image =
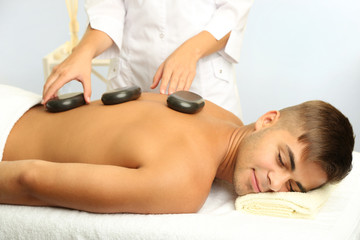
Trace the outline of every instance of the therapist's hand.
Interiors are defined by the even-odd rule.
[[[156,88],[161,80],[160,89],[160,93],[165,94],[168,87],[168,93],[171,94],[176,91],[183,90],[189,90],[193,80],[196,74],[196,67],[197,61],[201,58],[194,46],[189,42],[185,42],[168,57],[159,67],[153,79],[153,82],[151,86],[152,89]]]
[[[57,96],[58,90],[67,83],[73,80],[76,80],[82,83],[84,90],[84,97],[86,102],[90,104],[91,90],[91,66],[92,56],[90,56],[85,52],[77,51],[79,52],[74,51],[71,55],[60,64],[54,67],[51,74],[48,78],[44,86],[43,93],[43,97],[42,104],[46,104],[46,102],[53,98]]]
[[[230,35],[230,32],[221,39],[219,40],[215,39],[212,34],[206,31],[203,31],[186,41],[171,54],[159,67],[154,75],[151,87],[153,89],[157,87],[161,80],[160,89],[160,93],[165,94],[168,87],[168,93],[171,94],[176,91],[183,90],[189,90],[196,74],[196,67],[198,60],[219,50],[225,47],[226,44]]]
[[[54,68],[51,74],[48,78],[44,86],[42,104],[46,104],[47,101],[57,96],[58,90],[65,84],[73,80],[76,80],[82,83],[84,90],[84,97],[86,102],[90,104],[91,90],[91,69],[92,59],[97,56],[111,46],[113,43],[112,39],[104,32],[94,29],[89,26],[80,42],[73,50],[71,55],[60,64]]]

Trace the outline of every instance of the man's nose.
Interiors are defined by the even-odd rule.
[[[274,191],[275,192],[285,191],[287,190],[286,186],[286,182],[288,181],[290,176],[289,175],[287,172],[283,171],[279,171],[277,172],[273,172],[269,173],[269,184],[270,190]]]

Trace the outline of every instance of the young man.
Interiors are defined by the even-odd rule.
[[[204,109],[199,113],[191,115],[174,111],[166,106],[166,96],[157,94],[143,93],[138,100],[117,105],[105,106],[99,101],[63,113],[48,113],[40,106],[32,107],[16,122],[7,138],[0,167],[0,203],[47,206],[57,206],[101,213],[128,212],[137,213],[185,213],[198,211],[208,196],[214,178],[223,179],[233,184],[236,192],[240,195],[257,192],[280,191],[307,191],[320,187],[328,182],[339,181],[350,171],[354,141],[352,128],[347,118],[329,104],[319,101],[308,102],[279,111],[271,111],[263,115],[253,124],[245,125],[234,115],[210,102],[206,102]],[[18,99],[27,94],[19,90]],[[15,95],[6,90],[1,95]]]

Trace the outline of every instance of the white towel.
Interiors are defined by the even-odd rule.
[[[314,219],[297,219],[273,217],[265,217],[256,215],[244,214],[235,210],[233,188],[225,182],[216,180],[212,187],[209,196],[200,212],[196,214],[95,214],[79,211],[60,208],[0,205],[0,240],[15,239],[57,240],[72,239],[101,240],[105,239],[158,240],[237,240],[241,239],[294,240],[314,239],[319,240],[337,240],[341,239],[354,240],[360,237],[360,187],[360,153],[356,153],[353,160],[354,166],[350,173],[331,193],[329,198]]]
[[[4,149],[7,138],[11,130],[20,117],[29,109],[35,105],[39,104],[41,100],[41,96],[25,90],[18,88],[6,85],[0,84],[0,161],[2,160],[3,154]]]
[[[236,210],[252,214],[294,218],[313,218],[314,216],[329,197],[335,185],[328,184],[318,189],[306,193],[298,192],[282,192],[256,193],[238,197],[235,202],[235,206]]]

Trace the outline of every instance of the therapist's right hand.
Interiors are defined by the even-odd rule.
[[[82,83],[84,90],[84,97],[86,102],[90,104],[91,88],[91,69],[92,59],[102,53],[114,43],[112,39],[104,32],[94,29],[93,30],[89,25],[83,37],[78,45],[73,49],[72,54],[61,63],[53,69],[44,86],[42,104],[46,104],[47,101],[57,96],[58,90],[64,85],[72,80],[76,80]]]
[[[86,53],[87,52],[77,51],[74,49],[73,53],[61,63],[53,68],[51,75],[48,78],[44,86],[43,91],[43,95],[42,104],[46,104],[46,102],[53,98],[57,96],[58,90],[67,83],[73,80],[76,80],[82,83],[84,90],[84,97],[86,102],[90,104],[91,90],[91,66],[92,56]]]

